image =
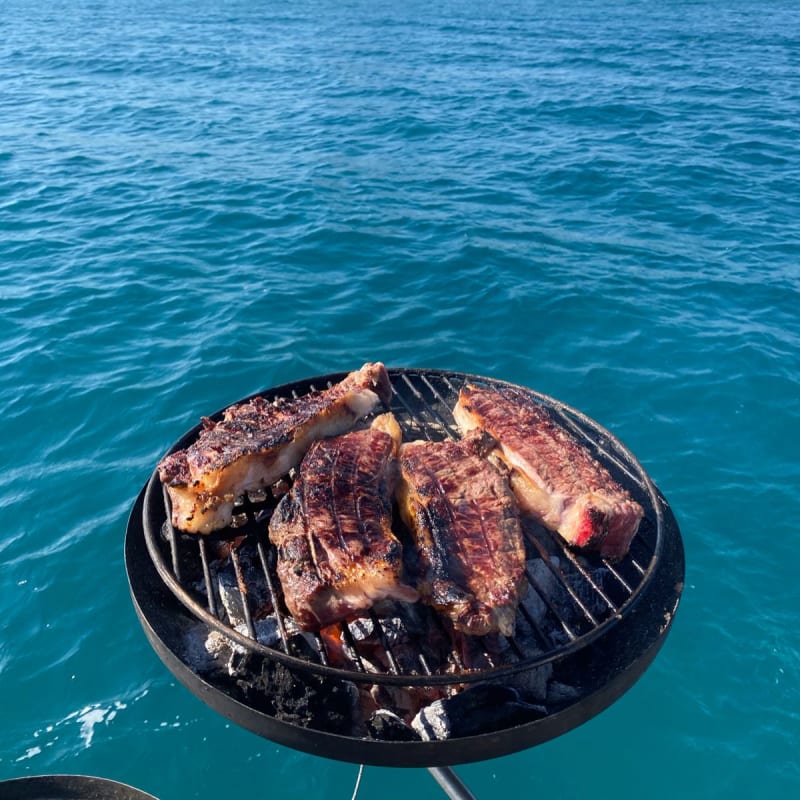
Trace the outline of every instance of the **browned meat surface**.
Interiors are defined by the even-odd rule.
[[[375,603],[386,598],[412,602],[418,598],[417,591],[401,582],[402,548],[391,529],[392,500],[397,473],[396,453],[401,437],[399,426],[391,413],[376,417],[372,427],[314,443],[304,458],[292,491],[281,499],[270,521],[269,534],[278,554],[277,568],[287,607],[298,624],[306,630],[316,630],[368,609]]]
[[[388,406],[391,399],[391,385],[383,363],[365,365],[331,388],[271,404],[261,397],[229,407],[219,422],[206,420],[197,440],[188,447],[165,457],[158,466],[159,475],[171,498],[173,526],[188,532],[205,533],[230,525],[234,501],[245,492],[271,485],[299,464],[311,443],[318,439],[343,433],[353,427],[356,422],[381,404]]]
[[[525,552],[515,500],[505,479],[488,461],[477,454],[477,441],[418,442],[403,444],[400,453],[401,480],[398,491],[398,504],[404,520],[414,536],[419,563],[418,588],[423,599],[451,621],[456,629],[468,634],[483,635],[494,632],[513,636],[517,607],[525,585]]]
[[[555,422],[548,411],[528,394],[515,388],[490,389],[467,384],[462,390],[453,414],[464,435],[476,429],[489,434],[498,444],[496,453],[510,470],[510,481],[521,507],[549,529],[557,532],[569,545],[595,550],[611,560],[618,560],[626,554],[643,516],[643,509],[592,455],[570,434]]]

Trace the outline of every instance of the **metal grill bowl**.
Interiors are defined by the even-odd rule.
[[[455,637],[431,609],[417,603],[412,617],[381,609],[341,627],[339,644],[321,635],[297,635],[284,605],[275,569],[275,553],[267,535],[267,523],[276,500],[266,492],[242,498],[235,526],[205,537],[181,534],[169,525],[169,501],[155,472],[139,495],[130,518],[126,540],[126,563],[134,604],[149,640],[169,668],[194,693],[231,720],[263,736],[304,751],[358,763],[399,766],[441,766],[505,755],[557,736],[597,714],[631,686],[651,662],[669,630],[682,590],[684,566],[681,538],[669,505],[632,454],[609,432],[579,412],[550,397],[526,390],[596,457],[645,509],[645,516],[626,558],[613,564],[595,555],[573,553],[555,534],[525,522],[528,589],[518,612],[515,637]],[[529,706],[529,714],[514,704],[506,717],[476,707],[473,727],[444,739],[384,741],[355,724],[303,718],[276,710],[273,694],[278,677],[308,688],[324,703],[376,687],[391,691],[464,693],[464,697],[480,697],[480,691],[512,691]],[[505,382],[471,375],[430,370],[390,369],[393,391],[392,408],[406,440],[459,438],[451,411],[466,380],[499,387]],[[271,400],[302,395],[342,380],[342,373],[292,383],[259,394]],[[209,669],[197,649],[214,634],[228,644],[232,655],[226,671]],[[369,654],[360,630],[366,625],[383,651],[379,664]],[[190,445],[200,430],[199,424],[177,441],[170,452]],[[398,624],[402,628],[403,652],[395,652]],[[270,636],[263,635],[263,618],[269,619]]]

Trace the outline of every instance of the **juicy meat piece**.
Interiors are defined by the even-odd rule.
[[[391,529],[392,502],[397,473],[396,453],[401,439],[400,428],[391,413],[376,418],[371,428],[315,442],[306,454],[291,492],[282,498],[270,520],[269,535],[278,552],[277,569],[287,607],[298,624],[306,630],[316,630],[368,609],[376,602],[387,598],[410,602],[418,600],[417,591],[401,582],[402,548]]]
[[[557,424],[547,410],[524,391],[514,388],[490,389],[468,384],[461,391],[453,414],[463,434],[477,429],[489,434],[498,443],[494,454],[502,460],[510,471],[510,481],[521,507],[549,529],[557,532],[571,546],[596,550],[611,560],[618,560],[626,554],[644,513],[642,508],[577,439]]]
[[[299,464],[311,443],[318,439],[343,433],[381,403],[387,407],[391,399],[391,387],[387,371],[382,363],[368,363],[327,390],[312,392],[298,398],[270,403],[260,397],[229,407],[219,422],[204,419],[202,429],[196,441],[187,448],[165,456],[158,466],[159,478],[167,488],[172,504],[172,524],[185,532],[207,533],[230,525],[234,500],[245,492],[271,485]]]
[[[424,601],[451,620],[456,629],[468,634],[483,635],[498,631],[505,635],[513,635],[518,604],[525,585],[525,551],[515,499],[503,475],[478,453],[478,440],[437,442],[419,441],[404,444],[400,451],[401,479],[397,493],[400,512],[415,540],[419,565],[418,587]]]

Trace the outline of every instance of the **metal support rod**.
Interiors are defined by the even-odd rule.
[[[428,770],[446,794],[452,800],[478,800],[458,777],[451,767],[429,767]]]

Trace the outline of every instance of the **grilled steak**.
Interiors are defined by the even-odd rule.
[[[489,434],[498,444],[494,452],[510,470],[510,481],[521,507],[549,529],[557,532],[569,545],[598,551],[611,560],[618,560],[626,554],[643,516],[643,509],[592,455],[572,436],[559,425],[542,405],[536,403],[529,394],[515,388],[489,389],[467,384],[461,391],[453,414],[464,435],[477,428]]]
[[[371,428],[315,442],[304,457],[292,490],[281,499],[270,521],[269,535],[278,552],[277,569],[287,607],[298,624],[306,630],[316,630],[368,609],[377,601],[388,598],[411,602],[418,599],[417,591],[401,582],[402,548],[391,529],[392,498],[397,473],[396,454],[401,438],[400,428],[391,413],[376,418]]]
[[[381,403],[388,407],[391,397],[391,385],[383,363],[366,364],[329,389],[310,393],[301,397],[270,403],[261,397],[229,407],[219,422],[205,420],[197,440],[187,448],[168,455],[158,465],[159,478],[167,488],[172,504],[172,524],[186,532],[208,533],[231,523],[234,500],[244,492],[271,485],[298,465],[312,442],[323,437],[340,434],[352,428],[355,422],[372,411]]]
[[[478,454],[477,440],[433,442],[420,441],[404,444],[400,451],[401,479],[398,490],[398,502],[401,515],[414,536],[419,563],[418,587],[423,600],[450,619],[456,629],[468,634],[483,635],[494,632],[513,635],[517,607],[525,584],[525,552],[515,499],[505,479],[496,468]]]

